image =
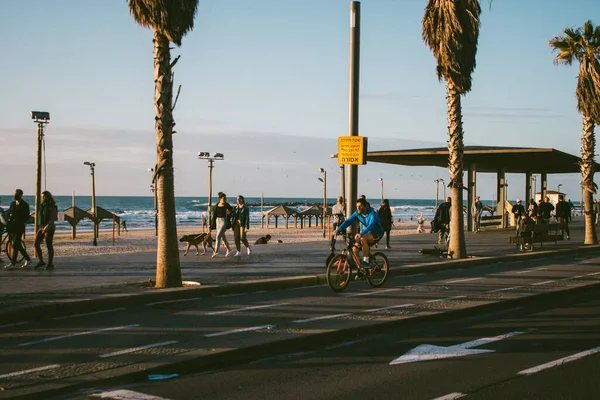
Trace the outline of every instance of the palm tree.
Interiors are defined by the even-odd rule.
[[[448,253],[451,258],[463,258],[467,256],[464,232],[463,207],[463,134],[461,96],[470,91],[472,83],[471,76],[476,66],[476,55],[480,24],[479,18],[482,11],[478,0],[428,0],[423,19],[422,37],[424,41],[432,51],[437,63],[437,76],[439,81],[443,79],[446,83],[448,114],[448,139],[449,159],[448,164],[452,203],[451,210],[452,215],[450,228],[451,232]]]
[[[197,10],[198,0],[128,0],[129,9],[135,21],[143,27],[148,27],[154,30],[153,42],[154,46],[154,72],[155,92],[154,96],[155,116],[155,126],[157,137],[157,163],[154,173],[153,180],[157,194],[158,215],[159,221],[157,255],[156,287],[161,288],[182,286],[182,282],[177,235],[174,187],[173,143],[172,139],[174,123],[172,112],[173,91],[172,68],[178,59],[171,63],[170,47],[171,42],[179,46],[184,35],[193,29],[194,18]]]
[[[562,36],[555,36],[549,40],[549,46],[558,53],[554,60],[555,64],[572,65],[573,61],[579,62],[579,72],[576,90],[577,106],[578,112],[582,114],[583,120],[583,129],[580,166],[584,191],[585,225],[585,237],[584,244],[598,244],[594,223],[593,196],[596,192],[597,186],[594,182],[594,163],[595,139],[594,128],[600,121],[600,26],[595,28],[589,19],[580,29],[565,28]]]

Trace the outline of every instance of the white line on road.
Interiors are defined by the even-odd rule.
[[[105,399],[122,400],[170,400],[162,397],[155,396],[133,391],[120,389],[122,390],[118,390],[96,394],[92,394],[92,396],[101,398]]]
[[[544,267],[539,267],[541,268],[536,268],[520,271],[514,272],[517,274],[521,274],[533,272],[538,271],[542,271],[548,269]]]
[[[40,343],[48,342],[62,339],[85,335],[101,332],[117,330],[124,329],[141,326],[138,324],[133,324],[131,325],[122,326],[116,327],[106,328],[97,330],[80,332],[68,335],[58,336],[35,341],[22,343],[17,346],[19,347],[23,347],[32,345]]]
[[[473,281],[483,279],[483,277],[476,277],[474,278],[470,278],[453,280],[444,282],[444,283],[449,284],[455,283],[459,283]]]
[[[164,301],[149,303],[146,304],[146,306],[150,306],[163,304],[172,303],[182,302],[191,301],[201,300],[200,296],[195,298],[191,298],[172,300]]]
[[[554,280],[548,280],[550,281],[539,282],[531,284],[531,286],[534,286],[543,285],[555,282]]]
[[[595,276],[600,274],[600,272],[594,272],[596,273],[591,273],[587,275],[589,276]]]
[[[26,321],[24,322],[20,322],[9,324],[4,325],[0,325],[0,329],[11,327],[25,325],[29,323],[30,322]]]
[[[294,290],[309,289],[321,287],[321,285],[313,285],[311,286],[302,286],[293,288],[289,288],[289,290]]]
[[[0,375],[0,379],[8,378],[36,372],[43,371],[60,367],[60,365],[56,364],[52,365],[50,365],[27,370],[10,373],[8,374]]]
[[[365,313],[382,311],[387,310],[407,307],[414,306],[414,304],[401,304],[403,305],[398,305],[383,307],[379,308],[371,309],[366,310]]]
[[[572,277],[564,278],[561,280],[565,281],[577,279],[583,278],[583,276],[574,276]]]
[[[369,291],[351,294],[345,295],[344,297],[348,298],[361,296],[370,295],[374,295],[382,293],[398,291],[403,290],[403,288],[389,288],[391,289],[386,289],[374,291]]]
[[[465,396],[467,396],[466,395],[462,393],[455,392],[444,396],[435,398],[435,399],[432,400],[452,400],[461,398]]]
[[[100,358],[107,358],[120,355],[127,354],[135,352],[146,349],[157,347],[164,346],[177,343],[177,341],[164,341],[166,342],[161,342],[133,348],[125,349],[120,351],[99,355]]]
[[[461,298],[465,298],[467,296],[461,295],[463,296],[456,296],[447,298],[431,300],[427,300],[426,303],[432,303],[436,302],[447,301]]]
[[[127,309],[125,308],[115,308],[117,309],[112,309],[93,312],[76,314],[65,316],[52,318],[55,320],[61,320],[85,316],[94,315],[112,312],[121,311]]]
[[[515,286],[513,287],[509,287],[498,289],[488,291],[487,293],[493,293],[507,291],[511,290],[515,290],[524,287],[522,286]]]
[[[518,374],[524,375],[528,375],[533,374],[546,369],[565,364],[596,353],[600,352],[600,346],[592,349],[569,356],[534,367],[518,372]]]
[[[275,307],[287,305],[292,304],[290,303],[277,303],[275,304],[271,304],[255,306],[248,307],[235,309],[219,311],[211,312],[210,312],[205,315],[218,315],[236,312],[243,311],[259,309]]]
[[[276,326],[274,325],[265,325],[261,326],[257,326],[245,328],[236,329],[227,331],[223,331],[204,335],[206,337],[214,337],[227,335],[239,333],[260,330],[267,329],[271,329]]]
[[[215,296],[216,297],[222,298],[231,297],[246,295],[249,293],[245,292],[243,293],[237,293],[227,294]]]
[[[306,319],[297,320],[291,321],[294,323],[304,323],[321,320],[339,318],[347,316],[352,315],[352,313],[344,313],[340,314],[328,315],[324,316]]]

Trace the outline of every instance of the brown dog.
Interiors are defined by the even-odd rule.
[[[202,256],[206,254],[207,247],[209,247],[214,250],[215,250],[213,246],[214,240],[208,233],[203,233],[199,234],[195,234],[185,235],[180,238],[180,242],[187,242],[187,247],[183,255],[186,256],[189,250],[192,245],[196,247],[196,255],[199,255],[199,245],[201,244],[203,248]]]
[[[267,234],[266,236],[261,237],[255,241],[255,245],[262,244],[267,244],[268,242],[271,238],[271,236]]]

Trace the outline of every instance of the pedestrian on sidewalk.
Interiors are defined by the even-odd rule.
[[[564,200],[564,195],[559,195],[559,200],[556,206],[555,214],[557,221],[561,225],[561,229],[565,232],[567,236],[567,240],[570,240],[569,219],[571,212],[569,204]]]
[[[389,204],[389,199],[384,199],[381,204],[381,206],[378,211],[378,215],[386,238],[386,249],[390,249],[390,232],[392,228],[393,223],[392,214]]]
[[[225,256],[227,257],[231,255],[231,249],[225,233],[231,226],[232,207],[227,201],[226,193],[220,192],[218,193],[219,201],[213,208],[211,215],[211,220],[210,229],[216,229],[217,233],[216,237],[217,245],[213,254],[211,257],[214,258],[218,256],[221,243],[224,243],[227,250]]]
[[[240,248],[241,250],[241,242],[245,245],[248,255],[250,255],[252,251],[246,236],[249,229],[249,210],[245,203],[245,199],[243,195],[238,195],[236,207],[233,210],[233,230],[236,249],[235,257],[241,257]]]
[[[34,269],[45,267],[46,270],[53,270],[54,268],[53,262],[54,256],[53,239],[55,231],[55,222],[58,218],[58,207],[52,195],[49,191],[44,191],[41,195],[42,202],[40,215],[41,227],[36,233],[34,241],[34,246],[36,250],[36,254],[39,260]],[[48,254],[48,265],[44,262],[41,243],[44,239],[45,241]]]
[[[122,227],[124,232],[128,232],[126,221],[124,218],[121,223]]]
[[[9,209],[7,225],[7,231],[12,237],[12,247],[13,251],[11,261],[9,265],[5,266],[6,269],[15,268],[16,266],[16,260],[18,253],[21,253],[25,259],[22,268],[26,268],[31,259],[27,252],[22,246],[22,242],[25,231],[26,225],[30,217],[30,206],[26,201],[22,199],[23,193],[22,189],[16,189],[14,193],[14,200],[11,204]]]
[[[434,219],[436,223],[439,228],[438,235],[438,245],[445,245],[449,238],[450,228],[450,221],[451,217],[450,213],[451,205],[451,197],[448,196],[445,201],[445,202],[440,205],[437,210]]]
[[[334,219],[333,226],[333,230],[335,231],[340,224],[345,220],[346,211],[345,209],[344,198],[340,196],[337,200],[337,203],[333,206],[332,210],[332,214]]]
[[[480,228],[481,218],[483,211],[483,205],[481,201],[480,200],[480,196],[476,196],[472,207],[473,229],[475,233],[479,233],[480,232]]]

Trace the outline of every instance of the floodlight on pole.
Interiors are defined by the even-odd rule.
[[[44,136],[44,126],[50,122],[50,116],[49,112],[43,111],[30,111],[30,118],[38,125],[37,134],[37,151],[36,174],[36,184],[35,207],[34,219],[35,233],[41,226],[41,219],[39,214],[41,203],[41,182],[42,160],[42,143]]]
[[[322,218],[323,234],[323,238],[327,237],[326,236],[326,225],[325,220],[326,222],[327,208],[327,174],[324,168],[319,168],[319,172],[323,174],[323,178],[319,178],[317,179],[323,183],[323,209]]]
[[[344,200],[344,204],[345,202],[346,197],[345,190],[345,165],[343,164],[339,164],[340,168],[340,172],[341,190],[341,196]],[[338,157],[338,153],[334,153],[330,155],[330,158],[334,158],[337,159]]]
[[[384,181],[382,177],[379,177],[378,179],[381,183],[381,202],[383,205],[384,197]]]
[[[209,184],[208,205],[208,220],[207,222],[208,226],[209,231],[210,229],[210,225],[212,209],[212,176],[213,164],[215,160],[223,160],[224,158],[223,153],[215,153],[212,155],[208,152],[198,152],[198,159],[204,159],[208,160],[209,164],[208,169],[209,167],[209,179],[208,186]]]
[[[91,171],[92,181],[92,211],[93,233],[93,245],[97,247],[97,237],[98,231],[97,233],[98,228],[97,223],[97,213],[95,193],[95,163],[86,161],[82,164],[89,166]]]

